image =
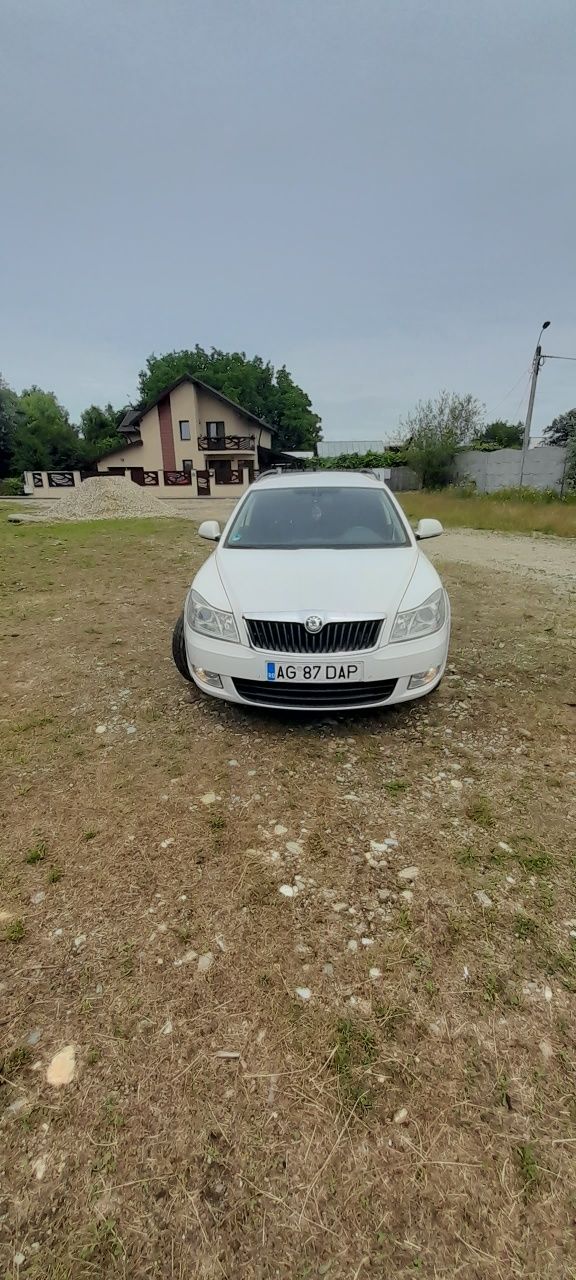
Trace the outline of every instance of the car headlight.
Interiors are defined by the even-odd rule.
[[[196,632],[224,641],[239,642],[238,632],[233,614],[215,608],[210,605],[195,591],[191,590],[188,596],[186,609],[188,625]]]
[[[440,587],[416,609],[398,613],[392,629],[390,642],[398,642],[422,637],[440,630],[444,624],[446,617],[446,601],[444,589]]]

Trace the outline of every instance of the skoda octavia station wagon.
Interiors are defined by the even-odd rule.
[[[247,489],[222,532],[216,520],[202,523],[198,533],[218,545],[194,579],[173,635],[172,652],[178,671],[206,694],[242,705],[318,711],[386,706],[427,695],[440,682],[447,660],[450,628],[450,601],[435,569],[420,549],[419,541],[442,534],[442,524],[429,518],[420,521],[415,533],[391,491],[373,475],[363,472],[309,472],[266,473]]]

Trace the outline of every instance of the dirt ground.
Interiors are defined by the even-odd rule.
[[[192,573],[208,550],[187,523],[167,521],[49,527],[1,526],[0,833],[0,1275],[33,1279],[324,1280],[573,1277],[576,1192],[576,911],[574,872],[576,749],[574,546],[490,535],[449,533],[430,548],[450,590],[455,626],[448,674],[436,696],[405,708],[313,720],[242,712],[190,694],[169,660],[170,633]]]

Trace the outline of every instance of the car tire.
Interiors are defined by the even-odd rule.
[[[172,656],[177,669],[182,677],[190,682],[193,680],[188,666],[185,644],[184,631],[184,614],[182,613],[178,619],[173,630],[172,643]]]

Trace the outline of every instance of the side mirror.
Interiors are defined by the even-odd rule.
[[[198,530],[199,536],[208,540],[217,542],[221,535],[220,524],[214,520],[208,520],[201,523]]]
[[[439,536],[443,533],[443,526],[439,520],[431,518],[419,519],[415,533],[416,539],[421,540]]]

